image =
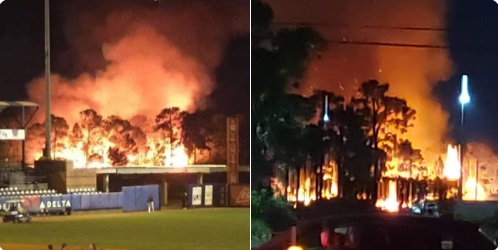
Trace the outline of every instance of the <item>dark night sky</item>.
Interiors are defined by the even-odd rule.
[[[416,6],[413,1],[395,1],[398,6],[412,6],[402,12],[390,7],[389,1],[375,1],[384,3],[384,9],[380,8],[373,10],[364,7],[367,3],[331,1],[327,2],[313,2],[305,3],[297,1],[267,0],[274,9],[276,22],[285,25],[296,23],[314,23],[314,27],[321,31],[326,30],[328,37],[334,36],[334,32],[341,34],[346,34],[348,30],[355,27],[335,27],[326,22],[343,22],[347,25],[376,25],[406,27],[418,27],[443,28],[447,31],[445,36],[449,47],[449,55],[453,64],[451,77],[447,80],[437,83],[433,89],[433,94],[441,104],[443,108],[449,115],[448,125],[450,129],[448,137],[455,139],[459,137],[460,115],[460,107],[458,102],[461,74],[468,74],[470,78],[470,87],[472,102],[466,109],[465,115],[466,119],[465,135],[467,140],[483,142],[492,145],[494,149],[498,151],[498,4],[491,0],[474,0],[440,1],[424,5]],[[426,6],[441,6],[441,3],[446,3],[446,28],[438,23],[430,23],[429,19],[424,17],[429,13],[439,12]],[[410,38],[391,40],[389,38],[371,34],[358,38],[352,33],[352,40],[376,40],[370,42],[427,43],[414,41]],[[332,44],[335,54],[328,55],[341,57],[342,49],[347,49],[352,47],[339,47]],[[391,20],[378,24],[378,19],[387,17],[396,16],[397,20]],[[358,15],[348,23],[348,17],[351,13]],[[414,11],[420,11],[426,14],[411,14],[410,8]],[[399,31],[408,34],[427,31]],[[365,65],[349,65],[353,67],[362,67]],[[358,50],[365,48],[357,45]],[[375,31],[382,32],[386,30],[379,29]],[[384,16],[383,11],[390,14]],[[363,9],[356,8],[361,5]]]
[[[470,78],[470,89],[473,100],[471,104],[466,108],[467,112],[465,113],[467,122],[465,130],[466,135],[469,139],[488,143],[494,146],[494,150],[498,150],[498,50],[498,4],[491,0],[463,0],[459,1],[451,1],[448,17],[450,31],[448,35],[450,47],[471,47],[477,49],[451,49],[451,55],[455,65],[455,74],[449,81],[441,84],[437,87],[437,92],[445,108],[452,116],[451,123],[459,124],[460,114],[457,99],[460,90],[455,82],[460,82],[460,74],[468,74]]]
[[[0,100],[13,100],[26,99],[25,85],[34,78],[40,76],[44,73],[44,0],[7,0],[0,5]],[[208,101],[219,111],[229,115],[240,113],[249,118],[249,38],[248,27],[246,33],[240,32],[230,38],[221,62],[212,74],[215,78],[216,86]],[[52,71],[68,77],[74,77],[89,68],[74,62],[74,52],[70,51],[67,37],[65,33],[68,16],[66,12],[68,0],[51,0],[51,9]],[[106,9],[109,2],[95,1],[71,0],[76,3],[72,8],[84,12],[94,9]],[[157,4],[152,0],[129,0],[127,1],[120,1],[132,8],[138,5],[149,7]],[[249,13],[249,4],[244,1],[235,0],[236,4],[246,7]],[[172,4],[181,4],[183,3],[171,1]],[[98,62],[93,67],[98,69]],[[247,28],[250,21],[247,19]],[[215,5],[218,1],[212,1]]]

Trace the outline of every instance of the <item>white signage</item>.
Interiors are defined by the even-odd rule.
[[[24,140],[25,138],[25,130],[21,129],[0,129],[0,140]]]
[[[56,201],[47,201],[46,204],[42,201],[40,203],[39,208],[43,210],[43,209],[47,208],[58,208],[71,207],[71,204],[69,200],[64,200],[60,201],[58,200]]]
[[[211,206],[213,202],[213,186],[211,185],[206,185],[205,188],[205,196],[204,205],[207,206]]]
[[[192,192],[192,205],[194,206],[203,204],[202,203],[202,187],[193,187]]]
[[[11,204],[7,203],[3,203],[5,204],[0,205],[1,206],[1,210],[8,211],[10,210]],[[21,203],[17,203],[16,205],[20,204]]]

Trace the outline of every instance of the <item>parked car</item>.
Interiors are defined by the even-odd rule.
[[[422,201],[414,204],[410,209],[410,214],[416,215],[420,215],[426,217],[434,217],[439,218],[452,219],[454,215],[453,209],[454,205],[451,201]]]
[[[27,223],[31,222],[31,217],[27,208],[26,208],[21,200],[11,200],[6,202],[8,209],[8,211],[4,211],[2,218],[4,223],[10,222],[17,223],[21,223],[25,222]]]

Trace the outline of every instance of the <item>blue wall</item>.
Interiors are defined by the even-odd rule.
[[[123,199],[122,210],[126,212],[133,211],[146,211],[148,207],[147,204],[147,200],[149,196],[152,196],[154,201],[154,209],[156,210],[160,209],[159,190],[159,185],[146,185],[148,186],[143,186],[123,187],[122,191]]]
[[[88,194],[70,195],[70,198],[73,211],[97,210],[106,209],[117,209],[121,208],[119,196],[122,196],[122,192],[117,192],[113,193]]]
[[[60,208],[70,206],[73,211],[85,211],[111,209],[121,209],[124,211],[147,211],[147,197],[152,196],[154,200],[154,206],[156,210],[160,209],[159,190],[159,185],[149,185],[147,186],[143,186],[123,187],[122,192],[91,194],[78,194],[50,195],[42,196],[38,195],[13,197],[0,197],[0,210],[8,210],[6,203],[9,200],[19,200],[32,212],[40,212],[42,207],[47,210],[60,209]]]

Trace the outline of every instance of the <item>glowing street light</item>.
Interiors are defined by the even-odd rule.
[[[470,103],[470,96],[468,90],[468,77],[467,75],[463,75],[462,77],[461,84],[461,93],[459,97],[459,101],[462,106],[462,107],[466,104]]]
[[[330,121],[330,118],[328,114],[329,110],[328,99],[328,95],[326,95],[325,98],[325,103],[324,107],[325,111],[324,113],[323,120],[326,124],[327,123]]]
[[[462,75],[461,82],[461,93],[459,97],[459,101],[461,105],[461,130],[460,141],[461,139],[460,146],[460,175],[459,182],[458,187],[459,185],[458,191],[459,199],[462,200],[463,194],[463,183],[464,149],[464,108],[466,104],[470,103],[471,99],[468,90],[468,76],[466,75]]]

